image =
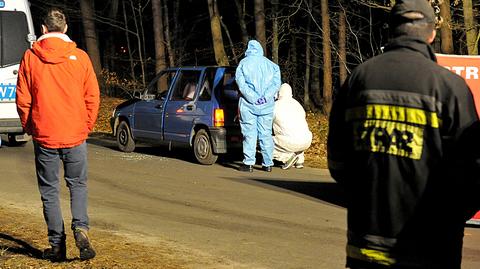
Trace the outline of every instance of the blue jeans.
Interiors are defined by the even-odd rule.
[[[59,178],[60,162],[63,163],[65,181],[70,191],[70,203],[72,218],[71,229],[82,228],[88,230],[89,226],[89,222],[87,212],[87,146],[85,142],[78,146],[70,148],[53,149],[45,148],[35,142],[34,143],[36,170],[38,185],[43,205],[43,213],[48,229],[48,238],[51,246],[57,246],[65,242],[66,234],[65,236],[64,223],[60,206],[59,193],[60,189]]]

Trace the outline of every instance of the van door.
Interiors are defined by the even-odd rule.
[[[167,141],[172,141],[184,143],[189,143],[191,131],[197,116],[197,107],[196,100],[199,98],[197,93],[200,88],[202,69],[191,70],[185,69],[180,71],[171,95],[165,109],[164,132],[166,142]]]
[[[147,141],[154,143],[160,142],[163,138],[162,134],[163,128],[163,114],[165,101],[167,100],[169,89],[176,73],[176,69],[171,71],[166,71],[159,74],[149,85],[147,89],[142,96],[142,100],[136,103],[134,109],[134,119],[132,125],[132,132],[135,139]]]
[[[0,98],[0,132],[11,133],[17,132],[21,133],[22,129],[19,122],[15,103],[16,91],[16,82],[18,73],[19,65],[25,51],[30,47],[30,43],[28,39],[29,33],[29,29],[27,20],[27,16],[24,12],[18,11],[12,11],[0,10]]]

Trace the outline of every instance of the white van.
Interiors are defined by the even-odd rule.
[[[10,145],[23,144],[29,140],[28,136],[24,134],[16,108],[15,100],[16,96],[16,87],[19,65],[25,51],[30,48],[35,39],[33,23],[30,11],[28,0],[0,0],[0,134],[7,134]]]

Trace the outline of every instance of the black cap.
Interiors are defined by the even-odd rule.
[[[433,8],[427,0],[397,0],[391,11],[390,15],[392,23],[398,23],[410,21],[411,22],[416,22],[435,23],[435,19],[436,17]],[[420,16],[407,16],[406,13],[412,13],[410,12],[420,13]]]

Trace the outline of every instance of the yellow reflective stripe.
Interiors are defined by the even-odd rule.
[[[391,257],[389,253],[382,251],[364,248],[359,248],[351,245],[347,245],[347,256],[355,259],[364,261],[368,262],[372,262],[383,265],[388,266],[394,265],[397,261],[395,259]]]
[[[435,112],[431,112],[421,109],[390,105],[376,104],[369,104],[364,107],[358,107],[352,108],[347,110],[346,115],[346,121],[357,120],[361,119],[364,120],[371,119],[394,121],[407,123],[420,125],[424,125],[429,126],[435,128],[439,128],[440,120]]]
[[[378,120],[367,120],[363,121],[357,121],[353,122],[354,142],[354,149],[360,151],[364,150],[367,151],[384,153],[419,160],[422,154],[424,141],[423,126],[419,126],[398,122]]]

